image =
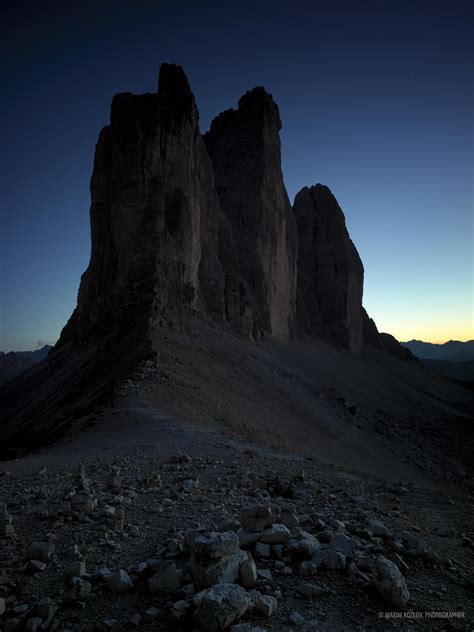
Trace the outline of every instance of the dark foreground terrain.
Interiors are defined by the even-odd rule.
[[[330,189],[319,184],[301,189],[291,207],[281,171],[279,108],[262,86],[246,91],[235,108],[219,114],[203,138],[196,103],[183,69],[173,64],[162,64],[157,93],[115,95],[109,124],[99,134],[91,183],[91,261],[80,282],[77,306],[48,357],[0,388],[0,569],[0,623],[4,632],[88,631],[114,629],[254,632],[291,630],[470,630],[472,621],[473,392],[428,370],[389,334],[380,333],[362,305],[364,267],[346,228],[344,215]]]
[[[469,395],[413,364],[402,370],[402,363],[372,351],[361,360],[314,343],[248,345],[236,337],[226,348],[217,329],[210,336],[201,322],[195,338],[170,331],[162,342],[161,370],[136,375],[137,380],[119,384],[111,402],[75,421],[64,438],[46,449],[0,465],[0,500],[6,503],[0,522],[5,535],[1,541],[0,607],[3,630],[176,630],[335,630],[472,630],[473,617],[473,479],[468,464],[470,434],[467,430]],[[196,395],[180,401],[183,386],[178,376]],[[220,361],[228,370],[218,371]]]

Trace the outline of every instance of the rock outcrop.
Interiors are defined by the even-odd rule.
[[[213,122],[205,137],[201,136],[197,106],[183,69],[171,63],[161,66],[157,93],[138,95],[122,92],[112,100],[110,124],[102,129],[97,143],[91,185],[91,258],[80,284],[77,306],[48,357],[2,388],[1,400],[0,445],[30,448],[63,434],[79,417],[115,397],[123,384],[133,384],[146,376],[166,381],[164,366],[170,368],[173,351],[159,355],[173,334],[182,335],[177,345],[193,344],[189,333],[196,324],[215,330],[218,323],[224,336],[231,332],[251,341],[268,334],[284,342],[302,334],[321,339],[338,348],[354,354],[366,343],[405,358],[394,339],[381,337],[362,307],[363,266],[346,229],[344,216],[329,188],[319,185],[301,190],[292,209],[283,181],[279,137],[281,122],[277,105],[263,88],[254,88],[240,99],[237,109],[224,111]],[[215,379],[229,371],[228,363],[218,364],[226,354],[216,347],[212,359]],[[186,390],[188,377],[184,368],[176,381],[182,386],[183,403],[190,402],[195,395]],[[232,387],[239,391],[241,377]],[[196,346],[196,355],[205,352]]]
[[[361,349],[363,342],[362,294],[364,269],[359,256],[346,228],[344,215],[335,198],[327,187],[318,184],[310,188],[305,187],[296,196],[294,205],[299,241],[298,268],[298,320],[305,333],[318,337],[339,345],[350,352],[356,352]]]
[[[237,331],[254,339],[267,332],[281,339],[290,338],[295,322],[296,261],[297,242],[293,215],[281,174],[279,130],[281,125],[277,107],[264,89],[256,89],[242,97],[237,112],[229,111],[217,118],[207,136],[208,148],[212,149],[212,165],[199,129],[199,117],[194,98],[183,70],[179,66],[164,64],[161,68],[157,94],[134,95],[127,93],[116,95],[112,103],[110,124],[102,130],[97,144],[91,186],[91,259],[80,285],[77,308],[61,335],[58,347],[72,340],[79,344],[112,332],[118,336],[140,327],[146,346],[153,348],[153,327],[171,319],[176,322],[186,310],[229,323]]]
[[[239,101],[237,110],[227,110],[214,119],[209,132],[204,137],[213,164],[216,188],[223,211],[230,221],[237,248],[241,273],[249,289],[255,309],[254,314],[254,334],[258,336],[261,331],[270,333],[279,339],[286,340],[293,336],[295,325],[295,312],[297,237],[294,218],[283,180],[279,133],[282,126],[278,108],[271,96],[260,86],[245,94]]]
[[[110,124],[102,130],[97,144],[91,186],[91,235],[92,247],[90,264],[81,281],[77,308],[61,336],[59,347],[72,338],[79,343],[112,331],[119,333],[141,328],[148,345],[152,343],[153,325],[171,317],[176,318],[184,309],[199,310],[204,309],[214,316],[224,318],[224,297],[225,275],[239,275],[233,259],[233,244],[213,186],[212,168],[200,133],[198,114],[194,98],[183,70],[179,66],[164,64],[161,68],[157,94],[133,95],[129,93],[116,95],[112,103]],[[220,232],[227,238],[229,269],[225,270],[218,257]]]

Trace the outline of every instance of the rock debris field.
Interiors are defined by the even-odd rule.
[[[225,446],[203,455],[172,453],[165,456],[136,449],[134,454],[44,466],[36,459],[5,462],[0,467],[0,628],[5,632],[19,631],[146,630],[186,630],[246,632],[296,630],[472,630],[473,612],[473,532],[469,517],[471,507],[460,484],[458,493],[433,493],[409,484],[389,483],[317,463],[314,459],[261,454],[256,450]]]

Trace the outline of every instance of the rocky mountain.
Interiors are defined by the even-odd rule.
[[[34,363],[39,362],[45,358],[46,358],[49,352],[53,347],[50,345],[43,345],[42,347],[33,351],[24,351],[14,352],[21,356],[33,360]]]
[[[343,213],[329,189],[319,184],[301,189],[291,207],[282,177],[279,133],[282,124],[277,104],[260,86],[245,93],[235,109],[226,110],[212,122],[209,132],[202,137],[196,103],[183,69],[173,64],[161,65],[157,92],[140,95],[121,93],[112,98],[110,124],[101,130],[96,148],[91,183],[91,259],[80,283],[77,305],[51,354],[41,363],[7,386],[1,394],[5,417],[0,426],[0,439],[5,446],[30,446],[63,433],[77,419],[103,401],[113,400],[124,384],[136,384],[149,376],[165,399],[173,392],[173,405],[180,401],[180,410],[214,419],[216,392],[222,387],[223,400],[238,392],[244,397],[243,382],[253,375],[256,381],[247,383],[247,395],[255,403],[277,375],[292,374],[282,359],[265,378],[244,363],[237,372],[236,349],[253,359],[258,343],[291,345],[299,340],[314,341],[350,357],[375,352],[398,360],[413,361],[413,356],[388,334],[381,334],[362,306],[363,266],[347,231]],[[302,395],[292,389],[274,411],[274,418],[293,414],[292,401]],[[307,414],[313,415],[316,390],[312,387]],[[267,400],[280,401],[270,388]],[[229,414],[229,410],[220,410],[218,420]],[[206,368],[207,382],[198,381]]]
[[[429,343],[418,340],[412,340],[399,343],[403,346],[407,348],[417,357],[421,359],[434,360],[441,360],[449,362],[463,362],[474,361],[474,340],[470,340],[464,342],[452,340],[442,344]]]
[[[301,325],[306,333],[340,345],[351,352],[359,351],[363,344],[362,302],[364,269],[357,251],[349,236],[345,223],[344,215],[335,198],[327,187],[318,184],[310,188],[305,187],[296,196],[294,206],[299,242],[298,265],[298,317]]]
[[[390,335],[381,332],[362,306],[363,267],[346,227],[343,213],[329,189],[319,184],[302,189],[291,208],[280,168],[279,109],[263,87],[248,91],[236,107],[219,115],[203,138],[194,97],[181,67],[166,64],[161,67],[157,94],[119,94],[113,98],[110,123],[99,134],[91,183],[91,261],[81,280],[76,308],[49,355],[0,389],[0,459],[0,508],[1,570],[0,627],[6,630],[125,630],[150,623],[157,632],[198,629],[205,632],[272,629],[378,630],[406,628],[404,613],[444,611],[472,618],[473,540],[468,497],[474,488],[471,391],[428,370]],[[430,620],[430,630],[446,630],[445,617]]]
[[[49,345],[44,345],[43,348],[32,351],[10,352],[6,354],[0,351],[0,385],[4,384],[10,381],[14,378],[27,370],[37,363],[44,359],[47,355],[52,347]]]
[[[451,340],[443,344],[428,343],[417,340],[399,343],[400,345],[422,361],[424,365],[433,371],[450,378],[467,382],[474,382],[474,340],[464,342]]]
[[[216,189],[221,206],[230,223],[236,246],[241,274],[252,300],[254,316],[253,334],[258,338],[265,331],[282,340],[287,340],[294,335],[296,320],[296,290],[297,236],[294,216],[283,181],[279,133],[282,126],[278,109],[271,96],[261,86],[247,92],[239,101],[237,110],[228,110],[218,116],[212,123],[210,130],[204,137],[213,165]]]

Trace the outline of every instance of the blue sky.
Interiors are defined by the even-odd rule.
[[[117,2],[10,4],[2,28],[2,146],[1,167],[3,176],[0,257],[1,313],[0,350],[35,348],[39,342],[55,340],[75,305],[80,276],[87,266],[90,250],[89,227],[89,184],[95,143],[101,126],[107,124],[112,94],[129,90],[137,93],[155,91],[160,63],[167,61],[183,65],[197,99],[203,132],[220,111],[234,106],[249,87],[264,85],[278,103],[283,121],[282,152],[285,180],[291,200],[300,188],[320,182],[331,187],[345,213],[348,227],[366,268],[364,304],[381,329],[401,339],[417,338],[437,342],[473,338],[473,14],[469,2],[313,2],[273,3],[180,2]]]

